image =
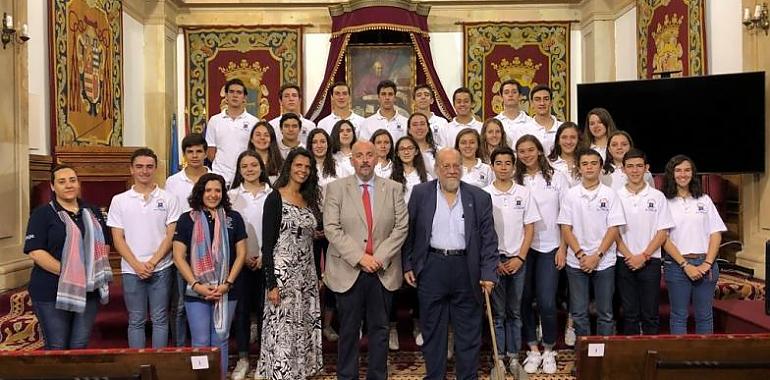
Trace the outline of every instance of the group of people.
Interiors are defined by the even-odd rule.
[[[351,111],[350,87],[342,81],[331,86],[331,113],[316,124],[300,116],[300,87],[286,84],[278,93],[284,114],[268,122],[252,116],[244,109],[247,89],[238,78],[225,84],[227,108],[209,120],[205,134],[190,134],[181,141],[186,167],[166,180],[165,190],[155,182],[157,156],[148,148],[136,149],[129,164],[134,186],[113,198],[106,220],[98,209],[79,198],[79,182],[74,168],[59,164],[51,170],[52,201],[31,212],[24,251],[35,261],[28,290],[44,334],[46,350],[86,348],[99,303],[107,303],[112,275],[107,257],[111,245],[121,256],[122,289],[128,314],[128,341],[131,348],[144,348],[147,316],[152,322],[152,348],[167,346],[170,331],[174,345],[186,346],[188,327],[192,346],[220,346],[225,377],[230,326],[233,321],[239,358],[232,379],[244,379],[249,371],[249,344],[260,341],[260,355],[254,378],[303,379],[322,370],[322,337],[338,344],[337,378],[358,379],[359,341],[364,334],[368,341],[367,379],[387,379],[387,351],[399,349],[395,309],[408,309],[414,321],[413,335],[425,358],[427,379],[444,379],[448,360],[453,357],[458,379],[476,379],[479,366],[485,293],[490,297],[497,348],[511,373],[557,372],[557,296],[561,272],[566,273],[570,315],[564,341],[574,344],[575,336],[591,335],[589,305],[593,301],[597,315],[596,334],[658,334],[659,279],[664,275],[671,304],[670,333],[686,334],[689,305],[694,305],[696,333],[712,333],[712,297],[718,276],[716,258],[724,225],[711,199],[703,191],[693,159],[681,155],[672,158],[665,167],[662,190],[655,189],[645,153],[633,147],[632,136],[616,128],[609,113],[600,107],[590,111],[584,127],[557,120],[551,113],[552,91],[546,86],[536,86],[529,93],[533,117],[519,108],[523,88],[513,80],[501,84],[504,112],[480,123],[472,114],[473,94],[468,88],[457,88],[452,97],[457,116],[450,122],[429,111],[435,99],[429,85],[419,85],[413,90],[415,112],[406,119],[395,110],[396,83],[384,81],[377,86],[380,109],[366,119]],[[622,310],[622,330],[615,327],[617,309]],[[525,360],[518,362],[523,343],[527,351]],[[621,305],[612,306],[616,292]]]

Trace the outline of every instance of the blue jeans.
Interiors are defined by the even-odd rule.
[[[545,348],[551,348],[555,345],[557,337],[557,319],[556,296],[559,278],[559,272],[554,262],[557,249],[547,252],[541,252],[531,249],[527,255],[525,283],[522,298],[522,316],[524,337],[528,345],[534,345],[538,344],[536,332],[537,322],[536,313],[533,307],[533,301],[536,300],[538,310],[542,325],[543,343]]]
[[[221,339],[217,333],[213,321],[213,316],[214,304],[210,301],[184,301],[188,319],[191,335],[192,347],[219,347],[221,354],[221,369],[222,379],[224,379],[228,365],[228,350],[229,330],[236,308],[237,300],[232,300],[228,302],[228,320],[226,324],[227,336]]]
[[[176,279],[172,284],[173,285],[170,300],[169,317],[174,319],[171,327],[172,343],[177,347],[183,347],[186,345],[187,333],[187,323],[184,304],[184,294],[187,284],[179,271],[175,267],[174,271]]]
[[[670,333],[674,335],[682,335],[687,333],[688,308],[692,300],[695,316],[695,334],[713,334],[713,312],[712,308],[715,289],[719,275],[718,265],[715,261],[711,270],[701,280],[693,281],[686,275],[681,267],[670,259],[665,260],[664,274],[671,307],[670,322]],[[706,256],[700,258],[686,259],[689,264],[696,266],[702,264]]]
[[[99,297],[89,297],[86,302],[86,307],[83,313],[78,313],[56,309],[56,302],[37,302],[33,300],[32,304],[36,315],[41,326],[45,343],[44,349],[49,350],[82,349],[87,348],[89,339],[98,309],[99,305]]]
[[[499,276],[499,281],[494,288],[491,297],[491,302],[498,353],[510,356],[517,355],[520,349],[522,340],[521,335],[522,328],[521,309],[522,292],[523,292],[526,269],[526,265],[522,265],[516,273],[511,275],[503,275]],[[519,260],[502,256],[500,258],[501,263],[505,263],[509,260]]]
[[[168,309],[173,269],[169,267],[153,274],[149,279],[141,280],[137,275],[125,273],[122,277],[125,303],[128,313],[128,339],[130,348],[146,348],[145,325],[147,318],[149,303],[149,312],[152,323],[152,348],[160,348],[168,346]]]
[[[608,336],[613,334],[614,326],[612,305],[615,281],[615,270],[614,265],[603,270],[587,273],[581,270],[567,266],[567,274],[569,286],[570,312],[574,322],[576,336],[586,336],[591,335],[589,314],[590,292],[589,286],[592,282],[597,312],[597,335]]]

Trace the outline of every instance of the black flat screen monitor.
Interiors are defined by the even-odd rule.
[[[678,154],[685,154],[694,160],[699,172],[706,173],[762,173],[765,169],[765,72],[751,72],[732,74],[584,84],[578,85],[578,122],[585,129],[586,115],[594,107],[606,108],[612,116],[617,128],[630,133],[636,146],[647,154],[651,172],[663,173],[667,160]]]

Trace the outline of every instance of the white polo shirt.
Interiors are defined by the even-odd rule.
[[[495,118],[501,121],[505,130],[509,146],[515,150],[515,144],[520,137],[528,133],[527,131],[535,128],[533,119],[523,111],[521,109],[519,113],[515,118],[510,118],[503,113],[496,115]]]
[[[581,180],[578,174],[577,167],[574,168],[574,176],[572,172],[571,173],[567,161],[560,157],[558,157],[556,161],[551,161],[550,163],[553,168],[557,171],[562,173],[568,181],[570,188],[580,184]]]
[[[461,180],[465,182],[483,189],[489,185],[494,181],[494,173],[489,165],[481,161],[481,159],[477,159],[476,164],[470,168],[468,168],[462,165],[463,174]]]
[[[385,129],[390,133],[394,142],[407,133],[408,119],[397,112],[393,118],[389,119],[382,115],[379,108],[377,112],[366,118],[357,133],[360,140],[370,140],[371,136],[379,129]]]
[[[206,129],[206,140],[208,147],[216,147],[216,155],[212,164],[212,171],[223,176],[229,186],[235,175],[237,158],[240,153],[247,149],[251,130],[259,119],[245,111],[234,119],[229,117],[224,110],[222,113],[212,116],[209,120]]]
[[[322,195],[324,195],[326,186],[330,183],[338,179],[347,177],[354,174],[350,165],[342,165],[335,161],[335,170],[336,176],[327,176],[323,174],[323,168],[321,163],[317,163],[318,183],[321,188]]]
[[[558,128],[562,123],[553,115],[550,116],[553,121],[553,125],[550,130],[546,131],[545,127],[537,123],[536,119],[532,117],[532,121],[526,131],[526,134],[531,134],[539,140],[543,146],[544,150],[546,156],[550,154],[555,144],[555,138]]]
[[[703,254],[708,252],[709,234],[716,232],[723,232],[727,229],[710,197],[705,194],[695,200],[692,196],[687,198],[677,197],[667,200],[674,223],[674,227],[669,231],[669,237],[682,254]]]
[[[375,175],[376,175],[383,178],[387,178],[389,179],[392,173],[393,169],[393,161],[391,160],[384,164],[378,161],[374,169]]]
[[[320,120],[317,125],[317,128],[320,128],[324,130],[330,135],[334,126],[338,121],[343,120],[349,120],[357,132],[360,129],[365,119],[361,116],[351,111],[350,116],[344,119],[338,116],[332,112],[327,116]]]
[[[165,190],[173,195],[177,198],[177,203],[181,214],[190,210],[188,198],[190,196],[195,183],[187,176],[184,169],[166,179]],[[208,168],[204,166],[207,174],[208,172]]]
[[[262,191],[253,194],[246,190],[241,183],[239,187],[229,190],[228,195],[234,210],[239,212],[243,218],[247,235],[247,258],[261,256],[262,235],[263,213],[265,199],[272,189],[269,185],[265,185]]]
[[[590,147],[590,149],[592,149],[599,153],[602,158],[603,162],[606,161],[607,157],[606,156],[606,147],[603,148],[598,146],[595,144],[591,144]]]
[[[540,172],[533,176],[524,174],[523,179],[524,186],[528,188],[538,208],[541,219],[535,223],[535,230],[531,248],[539,252],[546,253],[558,248],[561,242],[561,234],[557,219],[559,214],[561,201],[566,194],[570,187],[567,178],[562,173],[555,171],[549,184]]]
[[[650,242],[658,231],[671,229],[674,224],[669,208],[668,202],[663,193],[647,185],[642,190],[635,194],[629,191],[625,186],[617,191],[618,196],[622,204],[627,223],[619,228],[622,239],[633,255],[637,255],[647,248]],[[653,253],[652,257],[660,259],[662,254],[659,248]],[[622,253],[618,250],[617,255],[622,257]]]
[[[495,228],[498,238],[498,250],[500,255],[504,255],[508,257],[518,256],[520,253],[521,245],[524,239],[524,226],[542,220],[535,202],[532,198],[530,191],[525,187],[514,183],[508,191],[501,191],[492,184],[483,189],[491,195],[493,210],[493,216]]]
[[[340,151],[332,155],[337,164],[337,169],[339,171],[341,167],[345,172],[352,174],[355,173],[351,160],[352,153],[347,154]]]
[[[414,170],[410,173],[405,173],[404,175],[406,180],[405,189],[404,195],[405,203],[408,204],[411,194],[413,187],[421,183],[417,170]],[[434,178],[430,173],[426,171],[426,181],[430,181],[434,179]]]
[[[444,147],[454,148],[457,136],[462,129],[471,128],[480,133],[482,127],[482,123],[474,118],[467,124],[459,123],[455,118],[445,126],[440,132],[436,142],[439,146]]]
[[[300,131],[298,136],[298,140],[303,144],[305,143],[310,132],[311,131],[316,128],[316,124],[300,115],[298,115],[300,119],[301,124]],[[280,143],[282,139],[282,133],[280,129],[280,123],[281,115],[269,121],[269,123],[273,128],[275,132],[277,141]]]
[[[441,146],[438,141],[441,131],[448,125],[448,121],[444,118],[433,113],[432,112],[428,121],[435,143]]]
[[[600,183],[596,189],[589,191],[581,185],[571,188],[563,198],[557,223],[561,225],[571,225],[573,233],[577,239],[580,247],[585,253],[591,255],[596,253],[608,229],[613,226],[621,226],[626,224],[623,208],[616,193],[610,188]],[[603,270],[615,265],[616,259],[616,249],[614,241],[600,261],[596,270]],[[568,247],[567,265],[573,268],[580,269],[579,261],[570,247]]]
[[[298,145],[294,147],[289,147],[285,145],[284,144],[282,140],[278,140],[277,144],[281,155],[285,160],[291,151],[292,150],[300,147],[305,149],[305,144],[300,141],[299,145]]]
[[[625,187],[628,182],[627,175],[623,171],[622,167],[617,167],[613,164],[611,164],[614,169],[612,173],[606,174],[602,174],[601,178],[601,182],[606,185],[617,191]],[[646,183],[650,186],[654,188],[655,186],[654,180],[652,174],[646,171],[643,178]]]
[[[175,223],[181,214],[176,196],[156,186],[145,201],[143,194],[137,192],[132,188],[113,197],[109,208],[107,224],[110,227],[123,229],[126,242],[134,256],[141,262],[146,262],[152,257],[166,236],[166,227],[170,224]],[[172,257],[169,252],[155,267],[155,272],[165,269],[172,265]],[[121,259],[121,273],[137,274],[125,259]]]

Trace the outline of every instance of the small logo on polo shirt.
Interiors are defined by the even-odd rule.
[[[645,210],[651,212],[655,212],[657,211],[657,207],[656,203],[654,199],[649,199],[648,198],[647,203]]]
[[[514,208],[517,209],[522,209],[524,208],[523,203],[523,199],[520,197],[515,197],[514,200]]]
[[[226,228],[229,229],[233,229],[233,227],[232,218],[230,216],[226,216],[225,220]]]
[[[697,212],[700,213],[704,213],[708,212],[706,210],[705,204],[701,202],[698,202],[697,205]]]
[[[248,131],[249,129],[249,127],[248,122],[244,121],[242,125],[242,129],[245,131]]]
[[[161,199],[157,200],[155,211],[166,211],[164,200]]]
[[[606,198],[601,198],[599,201],[598,210],[603,211],[608,211],[608,199]]]
[[[29,241],[30,240],[35,239],[35,235],[33,234],[29,234],[25,236],[25,241]]]

